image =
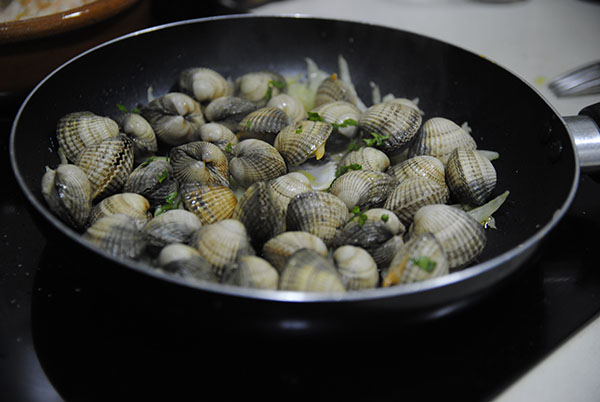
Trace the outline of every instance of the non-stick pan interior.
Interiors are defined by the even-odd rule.
[[[366,24],[322,19],[283,17],[245,17],[241,16],[179,23],[135,34],[99,47],[76,58],[53,73],[35,89],[22,107],[12,133],[12,158],[17,178],[36,207],[61,230],[72,233],[47,211],[40,190],[40,181],[46,166],[55,167],[59,161],[56,151],[55,130],[58,119],[69,112],[89,110],[101,115],[116,116],[120,114],[117,103],[130,108],[147,103],[149,90],[156,97],[175,88],[179,72],[186,67],[208,66],[231,78],[252,70],[273,69],[288,75],[306,71],[305,57],[313,59],[324,71],[338,72],[338,54],[347,60],[353,80],[363,101],[370,105],[372,80],[380,87],[382,94],[392,93],[398,97],[418,98],[425,119],[436,116],[446,117],[460,124],[467,122],[480,149],[497,151],[501,157],[493,163],[499,172],[495,194],[510,190],[509,199],[495,216],[497,229],[488,231],[488,245],[479,262],[496,257],[521,245],[553,221],[556,211],[564,208],[573,192],[578,168],[570,138],[561,120],[542,98],[519,78],[485,58],[436,40],[405,32]]]

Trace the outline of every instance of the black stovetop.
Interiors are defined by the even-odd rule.
[[[190,325],[183,315],[172,314],[136,294],[136,283],[111,283],[112,277],[99,276],[103,262],[42,230],[10,172],[8,141],[13,109],[0,119],[4,174],[0,219],[0,400],[9,402],[127,400],[188,400],[250,396],[265,399],[326,398],[361,400],[440,399],[481,401],[491,399],[595,317],[600,310],[600,272],[595,261],[596,235],[600,229],[600,184],[583,175],[572,208],[531,259],[503,287],[465,309],[442,317],[399,327],[392,322],[369,331],[323,336],[266,336],[220,328],[202,320],[201,310]]]

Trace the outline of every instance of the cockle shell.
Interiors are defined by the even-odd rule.
[[[284,93],[282,93],[273,97],[267,102],[266,107],[276,107],[284,111],[289,118],[291,125],[307,118],[307,113],[301,101],[297,97]]]
[[[274,146],[283,157],[288,166],[297,166],[312,157],[319,159],[324,155],[326,142],[330,135],[333,129],[331,125],[327,123],[316,121],[305,120],[294,125],[290,125],[283,128],[276,137],[274,141]]]
[[[256,182],[269,180],[283,175],[287,173],[287,167],[283,158],[277,150],[271,145],[264,141],[256,139],[245,139],[232,148],[232,157],[229,162],[229,172],[242,187],[246,188]]]
[[[210,122],[216,122],[228,128],[233,131],[237,131],[237,128],[240,121],[247,115],[258,108],[256,104],[248,100],[233,96],[225,96],[214,100],[209,103],[204,110],[205,117]]]
[[[328,249],[324,242],[317,236],[308,232],[298,231],[287,231],[273,237],[266,242],[262,249],[262,256],[268,261],[281,273],[288,258],[296,251],[302,248],[311,249],[326,258],[328,254]]]
[[[177,92],[171,92],[155,99],[141,108],[140,113],[151,125],[158,139],[163,142],[170,145],[180,145],[197,139],[199,128],[206,123],[199,103],[188,95]]]
[[[476,150],[470,149],[462,149],[456,148],[450,155],[446,167],[446,177],[448,186],[451,194],[458,202],[477,206],[485,203],[496,186],[497,180],[497,173],[491,161]]]
[[[105,216],[116,214],[126,214],[141,222],[139,224],[144,224],[152,218],[149,201],[143,196],[139,194],[126,192],[114,194],[103,199],[92,207],[89,219],[89,223],[92,224],[99,219]]]
[[[289,257],[280,276],[279,289],[284,290],[314,292],[345,292],[345,288],[341,280],[341,278],[334,265],[330,260],[322,256],[313,250],[304,248],[297,251]]]
[[[235,95],[253,102],[263,107],[271,97],[276,96],[284,90],[287,84],[285,78],[278,72],[263,70],[265,71],[255,71],[247,73],[237,78],[235,82]]]
[[[348,245],[337,248],[333,253],[333,257],[335,265],[341,277],[341,280],[347,290],[352,290],[371,289],[376,287],[379,281],[379,274],[377,265],[371,255],[365,250],[359,247]]]
[[[476,149],[476,142],[468,132],[451,120],[443,117],[432,117],[424,122],[418,134],[412,143],[409,150],[409,156],[424,155],[429,155],[434,156],[441,160],[445,165],[451,153],[455,148],[468,149]]]
[[[237,262],[240,257],[246,255],[253,255],[254,252],[250,245],[248,236],[245,227],[240,221],[232,219],[227,219],[207,225],[201,227],[196,233],[191,243],[211,265],[215,274],[220,278],[223,274],[226,268]]]
[[[315,107],[328,103],[336,101],[344,101],[356,105],[357,103],[357,99],[356,95],[350,86],[344,81],[340,79],[334,74],[324,79],[317,88],[315,96]]]
[[[119,258],[138,259],[143,253],[145,246],[144,238],[140,230],[140,224],[138,220],[126,214],[114,214],[102,217],[89,226],[83,235],[83,238],[96,245],[110,254]]]
[[[122,132],[128,135],[133,144],[134,156],[137,161],[142,160],[156,154],[158,146],[156,136],[152,127],[148,121],[144,117],[137,113],[127,113],[121,118],[119,122]]]
[[[181,209],[172,209],[164,212],[154,217],[143,226],[142,231],[145,237],[148,248],[156,250],[159,250],[169,244],[175,243],[188,244],[191,240],[195,232],[199,230],[202,224],[199,218],[191,212]]]
[[[224,274],[223,283],[231,284],[247,288],[266,289],[274,290],[278,288],[279,282],[279,272],[267,261],[261,257],[250,255],[240,257],[237,263],[227,269]]]
[[[204,67],[193,67],[182,70],[179,77],[179,86],[183,91],[192,95],[197,101],[202,102],[210,101],[220,97],[233,95],[233,83],[229,81],[219,73],[212,69]]]
[[[249,113],[245,117],[240,120],[237,127],[238,137],[242,139],[251,138],[260,139],[272,143],[275,137],[282,129],[290,124],[291,120],[285,112],[279,108],[275,107],[269,107],[265,106]]]
[[[348,210],[352,210],[354,206],[359,206],[360,208],[378,206],[384,203],[393,187],[394,183],[394,179],[387,174],[379,171],[359,170],[354,170],[343,174],[334,180],[330,187],[329,191],[343,201],[346,205]]]
[[[122,189],[133,168],[134,158],[132,141],[124,134],[119,134],[116,136],[110,137],[98,143],[86,147],[79,155],[76,161],[76,165],[80,167],[86,174],[92,187],[92,199],[100,199],[116,193]]]
[[[61,164],[55,169],[48,168],[42,178],[41,187],[42,194],[49,207],[59,218],[70,226],[78,230],[83,229],[88,221],[92,206],[92,187],[84,171],[76,165],[68,164]]]
[[[180,187],[180,195],[185,209],[195,214],[200,220],[202,224],[209,224],[226,219],[230,218],[237,204],[237,199],[235,193],[229,187],[221,185],[205,185],[198,183],[183,183]]]
[[[396,214],[403,224],[408,225],[411,223],[414,215],[418,209],[425,205],[446,203],[449,199],[449,190],[445,184],[441,185],[434,181],[421,177],[415,177],[406,179],[401,182],[391,191],[384,204],[384,208],[392,211]]]
[[[235,134],[226,126],[222,124],[214,122],[210,122],[200,127],[199,136],[200,140],[212,143],[220,148],[229,159],[231,154],[230,151],[239,141]]]
[[[297,172],[291,172],[270,180],[269,184],[274,193],[275,198],[278,200],[284,211],[287,210],[287,207],[292,198],[301,193],[311,191],[313,190],[309,180],[304,174]]]
[[[260,249],[267,240],[285,231],[285,211],[284,211],[268,183],[264,181],[260,181],[251,185],[240,197],[232,215],[232,219],[236,219],[243,223],[250,238],[251,243],[256,249]]]
[[[354,164],[360,165],[362,170],[370,170],[384,172],[390,165],[390,159],[384,152],[373,147],[362,147],[359,149],[348,153],[339,161],[339,166],[348,166]]]
[[[292,231],[296,230],[309,232],[319,237],[324,241],[326,245],[329,245],[348,220],[349,215],[347,205],[333,194],[319,191],[309,191],[297,195],[289,202],[286,217],[286,229]]]
[[[409,229],[410,238],[429,232],[434,235],[446,253],[451,271],[461,268],[472,262],[484,249],[487,241],[485,230],[481,224],[461,209],[447,205],[439,204],[423,206],[414,215],[413,223]]]
[[[214,282],[218,282],[219,278],[214,272],[208,261],[202,256],[198,250],[188,245],[179,243],[171,243],[161,249],[157,258],[157,264],[165,272],[179,276],[188,280],[192,280]]]
[[[358,131],[357,123],[361,115],[361,112],[356,105],[347,101],[339,100],[321,104],[312,109],[311,112],[319,114],[325,122],[338,125],[336,131],[348,138],[353,138]],[[353,122],[352,124],[348,124],[349,120]],[[344,127],[339,125],[347,125]]]
[[[433,180],[441,185],[446,184],[445,173],[445,166],[439,159],[433,156],[425,155],[418,155],[405,160],[390,167],[386,172],[397,179],[398,183],[406,179],[414,177],[424,177]]]
[[[163,204],[168,197],[172,196],[178,189],[178,185],[173,174],[173,170],[171,165],[165,157],[157,157],[149,160],[139,165],[132,171],[124,185],[123,191],[141,194],[149,201],[152,207]]]
[[[442,247],[433,234],[429,233],[424,233],[420,235],[412,238],[403,245],[399,247],[386,272],[382,285],[383,287],[387,287],[399,284],[416,282],[445,275],[449,273],[449,265],[447,257]]]
[[[68,160],[72,162],[76,161],[79,154],[87,147],[119,134],[119,127],[118,123],[109,117],[99,116],[89,111],[82,111],[70,113],[64,116],[58,121],[56,133],[59,146],[63,151]]]
[[[229,169],[227,157],[219,147],[209,142],[203,141],[194,141],[174,147],[169,152],[170,162],[172,166],[174,175],[178,183],[194,182],[198,182],[209,185],[229,185]]]
[[[418,110],[404,104],[396,102],[383,102],[369,107],[364,112],[358,122],[358,126],[367,137],[372,133],[376,133],[384,138],[380,147],[385,153],[395,153],[400,151],[407,146],[416,134],[422,122],[422,117]]]

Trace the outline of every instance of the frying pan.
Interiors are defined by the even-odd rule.
[[[442,315],[485,295],[519,270],[566,212],[576,192],[581,168],[574,140],[564,119],[527,83],[494,62],[441,41],[399,30],[356,22],[295,16],[253,16],[241,15],[177,22],[133,33],[96,47],[67,62],[38,84],[21,106],[11,131],[10,156],[17,181],[45,227],[64,236],[76,246],[85,248],[120,272],[139,276],[142,281],[193,293],[198,303],[238,312],[253,319],[269,321],[266,325],[283,327],[285,322],[319,319],[324,322],[354,315],[410,314]],[[59,162],[54,138],[57,120],[70,111],[89,110],[101,115],[118,116],[117,103],[131,107],[147,103],[149,87],[157,97],[176,88],[177,76],[182,69],[194,66],[209,66],[225,76],[235,77],[250,71],[269,69],[292,75],[306,71],[305,57],[310,57],[325,71],[336,72],[338,54],[347,60],[353,80],[362,99],[369,105],[372,81],[378,84],[382,93],[392,93],[398,97],[417,98],[426,117],[443,116],[460,124],[467,122],[480,149],[497,151],[501,157],[494,162],[498,175],[496,194],[509,190],[509,198],[495,216],[497,229],[488,231],[488,245],[474,265],[444,277],[404,286],[334,295],[326,294],[259,290],[207,283],[189,283],[177,278],[164,276],[142,263],[119,260],[88,243],[50,212],[41,196],[40,181],[46,166],[56,166]],[[594,167],[594,155],[586,164]]]

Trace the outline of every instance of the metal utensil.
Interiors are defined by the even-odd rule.
[[[585,95],[600,93],[600,61],[595,61],[581,66],[566,72],[556,77],[549,82],[549,89],[558,97]]]

